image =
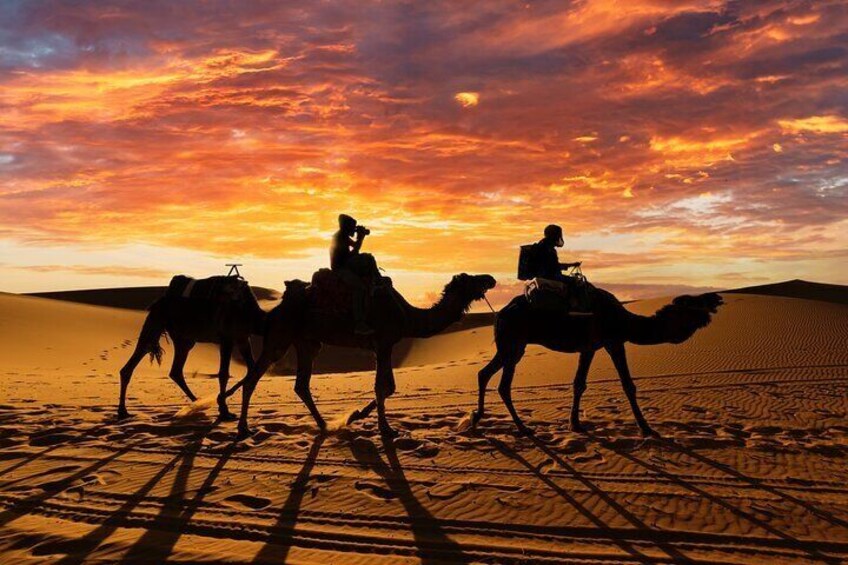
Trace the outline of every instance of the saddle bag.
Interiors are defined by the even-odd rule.
[[[520,280],[533,280],[538,270],[538,247],[535,243],[520,246],[517,277]]]

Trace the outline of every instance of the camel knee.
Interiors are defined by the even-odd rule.
[[[375,393],[377,401],[382,401],[394,394],[395,390],[395,385],[387,384],[385,385],[378,385],[375,389]]]
[[[485,390],[488,384],[494,373],[494,372],[487,367],[478,371],[478,385],[480,390]]]
[[[299,383],[295,385],[294,390],[297,396],[303,400],[304,399],[311,397],[311,391],[309,385]]]

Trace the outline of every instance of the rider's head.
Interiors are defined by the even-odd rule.
[[[348,215],[344,214],[340,214],[338,218],[339,227],[342,232],[349,235],[354,235],[357,224],[357,221],[352,217]]]
[[[544,231],[544,236],[545,240],[557,247],[561,247],[564,245],[563,232],[562,228],[560,226],[551,224],[547,226]]]

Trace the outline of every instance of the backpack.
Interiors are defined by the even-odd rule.
[[[517,278],[520,280],[530,280],[536,277],[539,269],[539,249],[537,243],[521,245],[519,254]]]

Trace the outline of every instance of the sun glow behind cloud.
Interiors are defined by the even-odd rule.
[[[632,2],[623,7],[595,0],[576,4],[491,2],[472,14],[448,2],[407,6],[365,2],[299,6],[214,2],[201,11],[188,4],[15,2],[0,6],[0,20],[13,23],[0,38],[0,228],[4,264],[13,270],[9,291],[137,283],[147,274],[154,285],[162,273],[183,270],[201,275],[231,257],[254,265],[262,284],[279,287],[283,278],[304,277],[326,260],[327,241],[339,212],[352,212],[375,231],[367,245],[414,296],[425,296],[456,271],[492,272],[506,281],[513,275],[516,245],[534,240],[545,223],[560,222],[567,229],[568,256],[579,256],[593,280],[653,285],[732,286],[793,275],[844,282],[848,119],[844,99],[848,14],[843,3]],[[50,251],[64,248],[68,269]]]

